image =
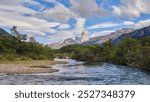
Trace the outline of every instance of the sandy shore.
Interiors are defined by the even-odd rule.
[[[0,73],[5,73],[20,74],[25,74],[40,73],[50,73],[59,71],[59,70],[51,68],[49,65],[49,67],[47,66],[32,66],[32,67],[19,64],[0,64]]]

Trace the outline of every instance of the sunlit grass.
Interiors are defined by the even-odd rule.
[[[0,64],[19,64],[28,66],[32,66],[43,65],[49,65],[62,64],[66,64],[66,62],[60,61],[56,61],[42,60],[31,60],[27,61],[0,61]]]

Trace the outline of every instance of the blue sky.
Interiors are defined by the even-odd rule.
[[[93,37],[105,35],[109,34],[117,30],[124,28],[132,28],[137,29],[146,26],[150,25],[150,0],[10,0],[0,0],[0,27],[10,32],[9,29],[14,25],[18,26],[18,31],[22,34],[27,34],[30,38],[30,36],[34,36],[38,42],[46,44],[57,42],[61,41],[67,38],[72,38],[77,36],[81,36],[81,32],[85,31],[90,35],[88,36]]]

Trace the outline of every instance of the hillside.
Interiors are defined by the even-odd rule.
[[[25,42],[20,40],[6,32],[5,30],[1,29],[0,30],[0,61],[7,61],[24,60],[45,60],[47,59],[52,60],[53,58],[53,54],[51,48],[47,46],[42,46],[41,44],[29,42]]]
[[[0,28],[0,36],[13,36],[4,30],[5,29]]]
[[[113,41],[112,40],[113,44],[118,44],[126,38],[128,37],[129,38],[142,38],[148,36],[150,36],[150,26],[148,26],[146,27],[132,31],[133,32],[121,34],[120,36],[115,39],[112,39]]]
[[[63,47],[64,46],[70,45],[79,44],[85,42],[89,40],[89,37],[87,33],[86,32],[82,32],[81,37],[71,38],[64,39],[63,41],[56,43],[49,44],[48,46],[52,48],[53,49],[59,49]]]
[[[135,29],[128,28],[124,28],[120,30],[117,30],[117,31],[105,36],[101,36],[92,38],[88,41],[83,43],[83,44],[88,45],[89,44],[91,45],[96,44],[102,44],[107,41],[111,38],[111,39],[115,39],[121,35],[125,33],[128,33],[133,31]]]
[[[101,45],[102,44],[110,39],[112,39],[113,44],[118,44],[127,37],[132,38],[142,38],[146,36],[150,36],[150,26],[149,26],[139,29],[123,28],[125,29],[117,30],[117,31],[105,36],[101,36],[92,38],[88,41],[81,44],[86,45],[92,45],[97,44]]]
[[[67,38],[69,39],[66,39],[61,42],[49,44],[48,46],[54,49],[59,49],[64,46],[76,44],[79,43],[77,41],[71,38]]]

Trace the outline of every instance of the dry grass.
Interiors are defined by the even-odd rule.
[[[53,69],[50,67],[45,68],[37,67],[33,67],[33,68],[21,65],[17,64],[0,64],[0,73],[7,73],[11,74],[9,73],[14,74],[25,74],[40,73],[50,73],[60,71],[57,69]]]
[[[18,64],[30,66],[43,65],[49,65],[62,64],[66,64],[66,62],[60,61],[56,61],[42,60],[31,60],[29,61],[0,61],[0,64]]]
[[[66,62],[58,61],[53,61],[43,60],[45,61],[41,60],[33,60],[29,61],[19,61],[9,62],[11,61],[0,62],[0,73],[8,73],[19,74],[23,74],[38,73],[50,73],[59,71],[58,69],[54,69],[50,66],[56,64],[66,64]]]

